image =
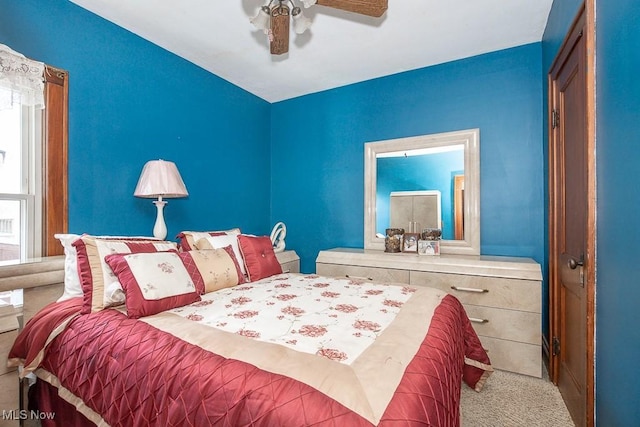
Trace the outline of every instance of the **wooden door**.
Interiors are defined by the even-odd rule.
[[[454,175],[454,240],[464,240],[464,175]]]
[[[595,175],[592,137],[590,124],[591,117],[587,76],[587,33],[585,12],[583,7],[558,55],[549,76],[550,84],[549,110],[550,114],[550,260],[550,314],[551,320],[550,367],[552,380],[557,384],[574,421],[577,426],[592,425],[593,387],[593,294],[595,274],[594,256],[595,238]]]

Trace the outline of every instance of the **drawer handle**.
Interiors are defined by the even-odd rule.
[[[351,276],[347,274],[344,276],[347,278],[359,280],[364,280],[373,281],[373,278],[367,277]]]
[[[465,287],[451,286],[451,289],[458,291],[467,292],[484,293],[488,293],[489,291],[488,289],[468,288]]]
[[[478,318],[469,317],[469,320],[474,323],[478,323],[483,324],[487,323],[490,321],[488,319],[484,319]]]

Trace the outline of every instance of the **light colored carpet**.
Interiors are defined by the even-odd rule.
[[[476,392],[464,384],[462,388],[461,405],[461,426],[466,427],[517,427],[521,426],[532,427],[536,426],[547,427],[575,427],[556,386],[548,380],[546,372],[542,379],[496,370],[488,380],[481,392]]]

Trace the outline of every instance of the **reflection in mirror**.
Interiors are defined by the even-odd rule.
[[[411,233],[420,233],[426,228],[442,229],[442,224],[441,193],[437,190],[429,190],[427,191],[394,191],[390,193],[388,208],[389,213],[389,217],[384,228],[401,228]]]
[[[458,227],[463,225],[461,206],[455,206],[455,177],[464,176],[464,145],[458,144],[449,146],[381,153],[376,154],[377,171],[376,182],[376,232],[384,236],[386,228],[407,228],[410,221],[419,223],[421,227],[442,228],[442,239],[456,240],[456,230],[461,238],[464,231],[455,229],[456,223],[456,213],[461,216]],[[395,192],[438,192],[441,215],[435,220],[416,207],[423,206],[432,198],[425,194],[417,194],[412,197],[408,194],[400,199],[399,195],[393,196]],[[407,212],[408,206],[414,206],[415,218]],[[422,228],[414,231],[421,232]]]
[[[365,249],[383,249],[385,228],[403,228],[407,231],[419,232],[438,223],[443,232],[442,253],[479,255],[480,250],[479,187],[479,129],[470,130],[375,142],[365,143]],[[433,203],[440,206],[440,212],[434,220]],[[431,205],[429,214],[422,212],[425,208],[419,208],[423,204]],[[399,204],[393,200],[401,196],[405,200]],[[437,203],[433,201],[433,194],[439,194]]]

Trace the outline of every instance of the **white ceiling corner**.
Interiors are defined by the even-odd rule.
[[[289,53],[279,56],[270,55],[266,36],[251,25],[249,20],[266,1],[262,0],[185,0],[178,2],[151,0],[69,0],[74,3],[182,57],[232,83],[270,102],[274,102],[379,77],[539,41],[542,37],[553,0],[391,0],[386,14],[381,18],[372,18],[315,5],[303,12],[313,20],[311,31],[299,36],[291,32]]]

